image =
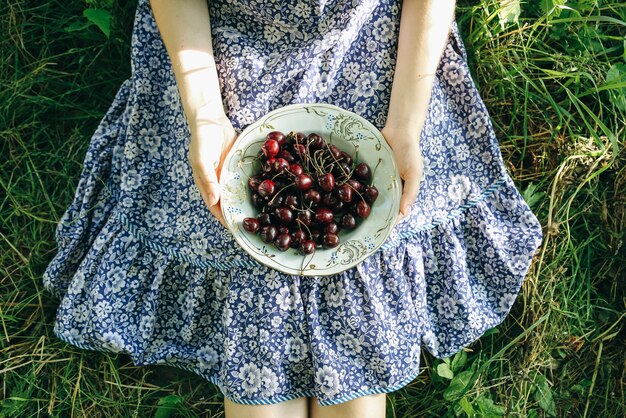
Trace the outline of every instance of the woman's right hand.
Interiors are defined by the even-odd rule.
[[[221,211],[219,178],[224,159],[238,136],[227,116],[221,111],[215,111],[215,106],[198,109],[192,117],[188,119],[191,135],[189,154],[189,159],[195,182],[206,205],[211,213],[228,229]]]

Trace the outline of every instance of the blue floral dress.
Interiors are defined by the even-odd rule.
[[[438,68],[421,141],[425,169],[419,193],[409,218],[398,225],[380,250],[354,268],[333,276],[309,277],[283,274],[255,262],[208,211],[194,182],[187,156],[190,134],[168,56],[147,0],[139,0],[132,33],[132,75],[121,84],[112,104],[91,139],[75,196],[56,228],[57,253],[43,274],[44,287],[60,299],[53,332],[61,339],[84,349],[127,353],[136,365],[167,364],[194,372],[217,385],[226,398],[242,404],[271,404],[302,396],[316,396],[320,405],[336,404],[369,394],[395,391],[411,382],[419,374],[421,346],[440,359],[454,354],[503,321],[513,305],[542,236],[540,225],[506,172],[490,118],[469,73],[464,47],[455,22]],[[401,7],[400,0],[295,1],[218,0],[209,3],[214,51],[226,112],[238,132],[269,111],[291,103],[325,102],[356,112],[380,128],[384,126],[394,71]]]

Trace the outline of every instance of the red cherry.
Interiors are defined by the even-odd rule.
[[[291,164],[290,169],[291,173],[292,173],[297,176],[301,175],[305,172],[304,171],[303,167],[299,164]]]
[[[283,158],[276,158],[272,165],[272,169],[274,173],[280,173],[282,172],[290,169],[290,165],[289,165],[288,161]]]
[[[324,226],[324,232],[328,234],[329,233],[333,234],[337,234],[339,230],[339,227],[337,223],[333,222],[329,223]]]
[[[330,233],[326,233],[328,234],[324,234],[322,239],[323,241],[323,245],[330,248],[336,247],[339,243],[339,239],[338,235]]]
[[[311,189],[307,191],[306,191],[303,196],[304,202],[316,205],[320,203],[321,197],[320,193],[317,190]]]
[[[293,213],[289,208],[285,207],[276,208],[274,214],[279,223],[282,225],[288,226],[293,220]]]
[[[296,188],[301,191],[304,191],[310,189],[313,183],[313,182],[310,176],[305,174],[300,174],[302,175],[297,176],[294,182],[295,182]]]
[[[286,251],[290,246],[291,242],[291,238],[290,234],[286,233],[281,233],[277,238],[275,242],[275,246],[281,251]]]
[[[370,203],[374,203],[378,197],[379,196],[379,192],[377,188],[374,186],[369,185],[365,186],[364,191],[365,199]]]
[[[329,192],[333,189],[335,185],[335,181],[334,177],[331,173],[327,173],[320,177],[318,181],[318,182],[323,191]]]
[[[371,211],[370,207],[365,201],[361,200],[357,203],[356,208],[356,212],[359,217],[363,218],[367,218]]]
[[[295,159],[292,154],[288,151],[283,149],[279,152],[278,157],[285,159],[289,164],[293,164],[295,161]]]
[[[298,229],[291,234],[291,242],[290,246],[293,248],[298,248],[303,241],[307,239],[307,236],[303,229]]]
[[[349,184],[354,190],[359,191],[361,190],[363,186],[361,185],[363,184],[358,181],[359,180],[353,179],[352,178],[348,180],[347,184]]]
[[[352,165],[353,160],[351,156],[347,153],[342,151],[341,155],[344,162],[350,166]]]
[[[273,181],[269,179],[267,179],[260,183],[258,187],[258,192],[260,196],[266,198],[273,195],[275,191],[275,185]]]
[[[267,140],[275,140],[278,144],[280,146],[284,145],[287,140],[286,136],[281,132],[279,131],[273,131],[269,133],[268,133],[266,137]]]
[[[304,210],[306,211],[301,211],[297,216],[299,221],[306,226],[310,226],[313,221],[313,213],[308,210]]]
[[[248,183],[250,190],[255,191],[257,191],[259,185],[262,181],[260,177],[258,176],[253,176],[248,179]]]
[[[351,230],[355,228],[356,226],[356,220],[352,214],[348,213],[347,213],[342,216],[341,221],[341,226],[346,229]]]
[[[330,153],[333,159],[334,160],[338,160],[342,158],[342,152],[339,148],[334,145],[330,145],[329,148]]]
[[[276,227],[272,225],[268,226],[266,226],[262,228],[261,227],[260,235],[259,233],[261,240],[265,243],[272,243],[276,238],[278,231]]]
[[[265,156],[269,158],[274,157],[278,154],[280,150],[280,146],[278,142],[276,140],[272,139],[267,139],[261,148],[261,149],[265,155]]]
[[[268,226],[271,224],[271,218],[269,214],[270,213],[262,212],[258,214],[256,219],[259,221],[261,227]]]
[[[344,203],[348,203],[352,201],[353,196],[352,192],[352,188],[347,184],[343,184],[338,188],[337,192],[337,196],[340,201]]]
[[[247,231],[251,233],[255,233],[259,230],[260,226],[260,222],[255,218],[249,217],[243,220],[243,228]]]
[[[315,220],[320,223],[326,224],[334,221],[334,217],[333,213],[330,209],[322,207],[316,210],[315,215]]]
[[[355,169],[355,173],[358,178],[362,180],[368,180],[371,176],[371,171],[369,166],[365,163],[361,163],[357,165]]]
[[[305,255],[311,254],[315,251],[316,247],[316,243],[312,240],[306,240],[301,243],[301,247],[300,248],[302,252],[302,253],[307,254]]]
[[[324,139],[319,135],[316,133],[312,133],[308,135],[307,140],[307,144],[313,149],[320,149],[324,148],[326,143]]]

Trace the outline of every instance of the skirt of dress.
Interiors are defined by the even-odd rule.
[[[382,248],[358,266],[337,275],[322,277],[286,275],[261,265],[246,254],[206,208],[195,185],[187,158],[189,132],[170,63],[147,0],[139,0],[132,35],[132,76],[125,81],[91,139],[74,199],[55,229],[58,251],[42,277],[46,289],[61,299],[54,325],[55,336],[76,346],[92,350],[127,353],[136,365],[168,364],[197,373],[217,385],[226,398],[242,404],[269,404],[303,396],[316,396],[320,405],[336,404],[369,394],[395,391],[418,376],[422,343],[438,359],[453,355],[504,320],[513,305],[542,236],[540,224],[508,177],[488,114],[468,71],[465,50],[455,22],[439,66],[421,140],[425,168],[419,194],[409,217],[397,226]],[[327,102],[353,111],[383,128],[393,79],[401,1],[395,0],[340,2],[264,2],[236,0],[210,2],[213,44],[226,112],[238,132],[269,111],[290,103]]]

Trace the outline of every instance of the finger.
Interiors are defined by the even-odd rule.
[[[198,189],[205,204],[209,209],[215,205],[215,202],[212,201],[209,195],[207,188],[206,183],[203,183],[200,177],[196,171],[193,171],[193,175],[195,182],[198,187]]]
[[[200,193],[205,203],[209,210],[218,220],[225,228],[229,228],[222,213],[220,201],[213,205],[208,205],[208,197],[206,192],[205,192],[203,187],[199,187]],[[198,183],[199,182],[197,173],[194,171],[194,177]]]
[[[210,163],[199,167],[196,171],[197,178],[200,187],[206,195],[206,201],[209,208],[217,204],[219,200],[220,194],[219,182],[216,171],[213,164]]]
[[[417,173],[411,173],[406,176],[405,181],[403,187],[403,191],[400,202],[400,216],[405,217],[409,215],[411,206],[415,201],[418,193],[419,187],[419,178]]]
[[[230,229],[229,228],[223,215],[221,208],[221,204],[218,202],[217,204],[210,207],[209,210],[217,219],[226,229]]]

